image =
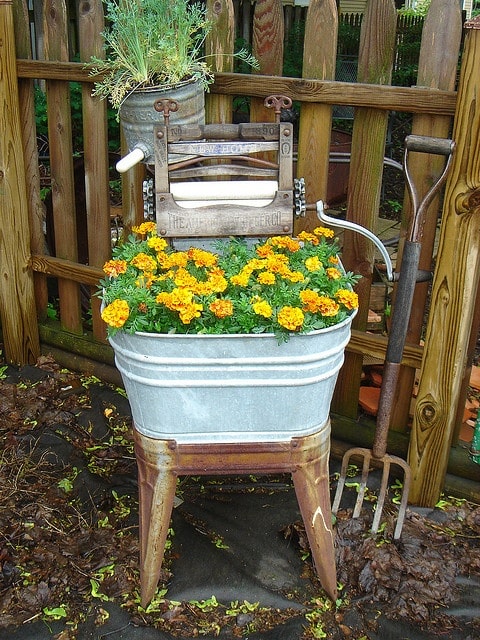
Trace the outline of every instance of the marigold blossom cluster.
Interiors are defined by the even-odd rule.
[[[271,237],[254,245],[244,239],[234,238],[216,243],[212,252],[195,246],[185,251],[172,249],[165,239],[158,236],[155,222],[146,222],[133,228],[133,233],[128,240],[114,249],[113,258],[103,265],[106,278],[101,281],[99,294],[103,300],[102,318],[107,323],[109,336],[120,330],[128,332],[232,334],[237,333],[273,333],[286,339],[291,332],[302,333],[338,324],[358,307],[357,295],[352,288],[359,277],[344,271],[338,257],[338,246],[332,230],[320,226],[312,232],[302,232],[295,238],[284,236]]]

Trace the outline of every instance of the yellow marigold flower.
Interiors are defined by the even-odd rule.
[[[303,282],[305,278],[304,275],[300,272],[296,271],[292,271],[288,269],[285,269],[280,275],[285,279],[290,281],[293,282]]]
[[[340,289],[336,292],[335,297],[339,303],[344,305],[348,309],[352,310],[358,308],[358,296],[355,292],[345,289]]]
[[[108,275],[112,277],[116,277],[121,274],[125,273],[127,269],[127,262],[124,260],[119,260],[113,259],[106,262],[103,267],[103,271]]]
[[[140,270],[146,272],[153,272],[157,267],[157,262],[150,256],[142,252],[133,257],[130,264],[134,266]]]
[[[169,292],[162,292],[157,295],[156,300],[157,303],[164,304],[168,309],[179,311],[184,307],[191,304],[193,299],[193,294],[190,290],[182,288],[176,288]]]
[[[162,252],[167,248],[168,244],[168,242],[163,238],[156,236],[152,236],[154,237],[149,237],[147,241],[148,246],[152,248],[156,251],[158,252]]]
[[[316,228],[315,228],[313,232],[316,236],[323,236],[326,238],[333,238],[335,234],[334,235],[334,230],[320,226]]]
[[[220,299],[216,299],[209,305],[209,309],[213,312],[216,317],[221,318],[227,317],[233,315],[233,305],[230,300]]]
[[[326,296],[320,296],[318,303],[318,312],[323,316],[328,317],[332,317],[337,315],[340,308],[338,304],[332,299]]]
[[[306,269],[310,272],[314,272],[319,271],[322,267],[322,263],[318,257],[319,256],[311,256],[313,257],[308,257],[305,261],[305,265]]]
[[[130,311],[128,303],[125,300],[117,299],[104,308],[101,314],[101,316],[105,323],[114,328],[121,328],[128,319]]]
[[[308,231],[301,231],[298,235],[298,239],[303,242],[307,243],[307,242],[312,244],[312,245],[316,246],[319,244],[319,240],[317,236],[315,234],[307,232]]]
[[[209,292],[222,293],[227,288],[228,284],[226,279],[222,270],[217,270],[210,273],[207,280],[206,284],[209,288]]]
[[[190,324],[193,319],[200,317],[201,313],[203,309],[203,304],[191,303],[186,305],[179,310],[179,317],[183,324]]]
[[[141,235],[145,235],[149,233],[152,234],[156,234],[157,226],[155,222],[150,221],[142,223],[139,225],[132,226],[132,231],[137,234]]]
[[[288,263],[288,256],[281,254],[274,254],[267,258],[265,267],[269,270],[275,273],[284,273],[287,267]]]
[[[265,271],[258,274],[257,279],[260,284],[268,285],[272,285],[275,284],[276,279],[275,274],[269,271]]]
[[[297,331],[302,327],[304,319],[304,313],[300,308],[288,306],[284,306],[278,313],[277,318],[278,323],[285,328],[290,331]]]
[[[208,251],[193,247],[188,250],[188,256],[190,260],[192,260],[197,267],[212,267],[216,265],[218,260],[218,256]]]
[[[257,299],[252,305],[254,312],[258,315],[260,315],[266,318],[270,318],[272,316],[273,312],[272,308],[268,302],[262,299]]]
[[[327,276],[331,279],[334,280],[341,278],[342,274],[340,270],[334,267],[330,267],[326,269]]]
[[[198,285],[198,280],[185,269],[186,268],[180,267],[176,272],[174,278],[174,282],[177,287],[185,287],[194,289]]]
[[[334,255],[329,257],[328,262],[331,264],[335,264],[335,265],[339,263],[339,259],[338,256]]]
[[[250,277],[250,273],[249,269],[247,272],[244,268],[239,274],[235,275],[234,275],[230,278],[230,282],[236,286],[247,287]]]
[[[188,263],[188,253],[183,251],[179,251],[172,254],[168,255],[168,261],[165,262],[166,268],[177,267],[186,267]]]

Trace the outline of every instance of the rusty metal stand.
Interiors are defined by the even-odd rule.
[[[184,444],[171,440],[150,439],[135,430],[135,444],[139,478],[140,568],[142,606],[147,606],[155,592],[160,575],[165,545],[175,494],[177,476],[209,474],[219,475],[260,473],[291,473],[300,510],[305,526],[316,570],[322,586],[334,601],[337,596],[336,571],[329,485],[330,421],[313,435],[295,438],[285,442],[217,444],[205,443]]]

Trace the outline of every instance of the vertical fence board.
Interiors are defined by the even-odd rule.
[[[388,118],[388,112],[372,108],[359,108],[355,111],[348,191],[347,218],[375,231],[379,208]],[[368,0],[362,24],[358,72],[358,82],[377,84],[390,84],[392,70],[396,25],[396,10],[392,0]],[[345,232],[343,258],[347,268],[363,275],[356,288],[361,302],[358,314],[354,321],[354,328],[366,331],[374,257],[374,245],[361,235]],[[349,417],[356,417],[358,410],[358,398],[363,362],[362,356],[350,353],[346,355],[346,363],[339,377],[333,407]]]
[[[2,133],[0,140],[0,241],[1,268],[0,315],[6,358],[8,362],[16,364],[33,363],[40,353],[32,273],[29,267],[30,247],[28,224],[28,206],[26,195],[25,167],[23,154],[18,152],[18,143],[21,138],[19,100],[17,82],[12,3],[10,1],[0,0],[0,32],[2,36],[0,46],[0,125]]]
[[[437,264],[432,291],[432,305],[427,327],[426,342],[428,347],[425,351],[410,443],[409,460],[412,470],[412,484],[410,499],[415,504],[432,507],[438,500],[444,484],[449,450],[455,423],[458,401],[465,369],[480,272],[480,149],[478,142],[480,135],[480,111],[478,100],[480,89],[480,77],[478,71],[478,61],[480,54],[480,16],[466,24],[466,34],[453,136],[457,146],[452,171],[447,182]]]
[[[72,159],[73,155],[71,128],[70,96],[68,82],[48,80],[46,84],[47,93],[48,127],[52,189],[53,216],[55,233],[55,256],[76,262],[78,257],[75,206],[75,198]],[[68,23],[65,0],[46,0],[44,9],[45,60],[69,60],[67,29]],[[75,283],[65,279],[58,279],[60,320],[64,328],[74,333],[81,333],[82,329],[79,286]]]
[[[30,245],[32,253],[43,253],[45,249],[45,239],[43,230],[44,220],[44,209],[41,201],[40,190],[40,176],[36,134],[35,118],[34,89],[33,81],[29,79],[19,79],[18,85],[20,112],[25,164],[26,188],[26,195],[28,204],[30,233]],[[29,14],[25,0],[15,0],[13,5],[16,47],[16,54],[18,58],[31,59],[30,30]],[[34,284],[37,315],[40,319],[46,317],[48,301],[47,279],[44,274],[34,273]]]
[[[283,61],[284,27],[283,9],[281,0],[257,0],[254,11],[253,29],[252,50],[260,65],[259,73],[266,75],[282,75]],[[252,97],[250,107],[250,120],[254,122],[273,121],[275,116],[273,112],[265,108],[262,99]],[[267,85],[265,98],[269,92]]]
[[[109,189],[108,142],[106,101],[92,96],[92,88],[89,83],[82,86],[82,100],[84,143],[85,183],[89,265],[101,267],[111,254],[110,206]],[[99,36],[104,27],[102,4],[100,0],[81,0],[79,4],[78,24],[79,28],[80,58],[87,63],[93,55],[99,58],[104,57],[102,42]],[[106,327],[99,314],[100,306],[100,299],[94,296],[91,300],[92,310],[93,334],[98,339],[106,339]]]
[[[458,0],[432,0],[424,25],[420,52],[417,85],[431,88],[451,91],[455,88],[460,44],[462,33],[462,13]],[[421,200],[431,185],[442,172],[445,161],[442,156],[422,153],[412,153],[409,159],[409,167]],[[415,370],[402,368],[397,391],[397,399],[393,411],[391,429],[403,430],[409,419],[410,402],[415,376]],[[434,200],[426,212],[423,227],[422,247],[419,268],[428,271],[432,269],[432,255],[434,247],[440,203],[439,195]],[[429,287],[428,283],[420,283],[416,286],[407,336],[407,341],[418,344],[422,336],[425,309]],[[412,134],[445,138],[449,138],[451,127],[451,118],[417,114],[413,117]],[[412,213],[412,208],[410,200],[407,196],[404,201],[402,236],[407,232]]]
[[[312,203],[326,198],[328,177],[332,106],[328,105],[305,103],[301,106],[298,151],[297,175],[305,179],[307,202]],[[335,78],[338,23],[338,14],[335,0],[311,0],[308,8],[305,29],[303,68],[303,78],[331,80]],[[311,229],[318,225],[316,215],[308,215],[303,219],[297,221],[296,230]]]
[[[212,24],[212,31],[207,36],[205,49],[208,63],[213,72],[233,72],[234,33],[234,10],[232,0],[207,0],[207,15]],[[212,123],[230,123],[232,119],[232,101],[230,96],[214,95],[208,94],[206,98],[206,121]]]

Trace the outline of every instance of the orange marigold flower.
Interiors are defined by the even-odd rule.
[[[112,277],[116,277],[121,274],[125,273],[127,269],[127,262],[124,260],[119,260],[113,259],[106,262],[103,267],[103,271],[108,275]]]
[[[188,250],[188,256],[190,260],[192,260],[197,267],[212,267],[216,265],[218,260],[218,256],[208,251],[193,247]]]
[[[340,279],[342,275],[341,271],[338,269],[334,267],[330,267],[326,269],[327,276],[331,279],[334,280]]]
[[[316,236],[322,236],[326,238],[333,238],[335,234],[334,235],[334,230],[320,226],[316,228],[315,228],[313,232]]]
[[[133,267],[134,266],[140,270],[146,272],[153,272],[157,266],[157,262],[150,256],[142,252],[133,257],[130,263]]]
[[[233,314],[233,304],[230,300],[220,299],[216,299],[209,305],[209,309],[212,311],[217,318],[222,318],[234,315]]]
[[[273,250],[271,246],[267,243],[263,244],[256,247],[256,253],[262,258],[268,257],[269,256],[273,254]]]
[[[128,319],[130,311],[128,303],[125,301],[120,299],[116,299],[104,308],[101,314],[101,316],[105,323],[114,328],[121,328]]]
[[[145,235],[149,233],[155,234],[157,230],[157,226],[155,222],[149,221],[140,224],[132,226],[132,231],[139,235]]]
[[[355,292],[345,289],[340,289],[336,292],[335,297],[339,303],[344,305],[348,309],[352,310],[358,308],[358,296]]]
[[[338,256],[334,255],[333,255],[329,257],[328,262],[331,264],[335,264],[335,265],[339,263],[339,259]]]
[[[284,306],[278,313],[277,318],[278,323],[285,328],[290,331],[298,331],[302,327],[304,319],[304,313],[300,308],[288,306]]]
[[[297,251],[301,248],[300,243],[289,236],[275,236],[270,239],[271,246],[272,245],[280,248],[284,248],[293,253]]]
[[[308,231],[301,231],[298,235],[298,239],[303,242],[308,242],[315,246],[319,245],[319,240],[317,236],[315,234],[307,232]]]

